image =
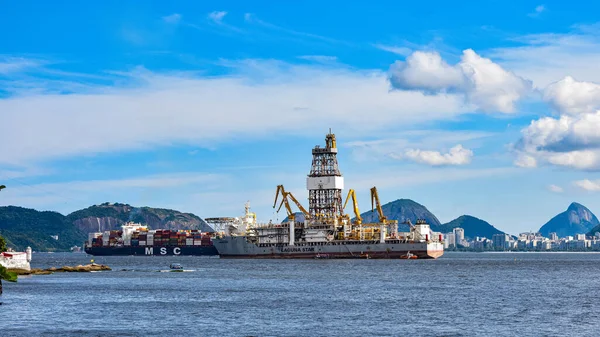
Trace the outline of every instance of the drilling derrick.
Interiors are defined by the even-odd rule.
[[[339,170],[337,159],[337,151],[335,135],[330,130],[325,139],[326,145],[324,149],[317,145],[312,151],[313,158],[310,172],[307,178],[307,188],[309,192],[309,212],[310,216],[316,223],[337,224],[338,219],[343,215],[342,192],[344,183],[342,175]]]

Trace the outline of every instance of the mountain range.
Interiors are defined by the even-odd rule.
[[[502,234],[504,233],[488,223],[475,217],[468,215],[463,215],[447,223],[443,224],[439,221],[437,217],[424,206],[410,199],[399,199],[382,205],[382,211],[388,220],[398,220],[398,231],[409,231],[409,225],[405,223],[408,219],[414,224],[417,219],[424,219],[430,226],[433,231],[445,233],[452,232],[455,227],[462,227],[465,231],[465,237],[469,238],[482,237],[486,237],[491,239],[493,234]],[[378,212],[370,210],[361,214],[363,223],[373,223],[378,221]],[[300,222],[304,221],[304,215],[298,211],[295,215],[296,221]],[[288,221],[286,216],[283,222]],[[357,218],[352,218],[353,221]]]
[[[7,241],[8,246],[21,251],[30,245],[34,251],[65,251],[76,245],[81,246],[91,232],[120,229],[121,225],[129,221],[147,224],[149,228],[176,229],[198,229],[204,231],[212,230],[204,220],[193,214],[168,209],[145,207],[134,207],[128,204],[112,203],[104,203],[79,210],[65,216],[57,212],[41,211],[14,206],[0,207],[0,233]],[[52,237],[57,236],[58,240]]]
[[[567,209],[567,210],[557,215],[541,227],[539,231],[542,235],[548,237],[549,233],[556,232],[559,237],[573,236],[576,234],[580,234],[589,233],[592,229],[600,224],[596,216],[586,207],[578,203],[572,202]]]
[[[176,210],[146,207],[135,207],[127,204],[115,203],[104,203],[73,212],[65,216],[57,212],[36,210],[13,206],[0,207],[0,235],[4,236],[10,248],[21,250],[28,246],[37,251],[64,251],[75,245],[81,246],[91,232],[119,229],[121,225],[129,221],[143,223],[154,229],[198,229],[204,231],[212,231],[210,227],[202,218],[190,213],[183,213]],[[503,232],[484,220],[468,215],[462,215],[452,221],[443,224],[424,206],[410,199],[399,199],[382,205],[382,209],[389,220],[398,220],[399,231],[409,231],[409,226],[403,222],[409,220],[415,223],[417,219],[424,219],[431,227],[433,231],[447,233],[458,227],[464,228],[466,238],[484,237],[491,239],[494,234],[503,234]],[[540,233],[547,237],[552,232],[556,232],[561,237],[584,233],[591,235],[600,230],[600,223],[594,214],[586,207],[574,202],[563,212],[554,217],[540,228]],[[364,223],[378,222],[378,214],[370,210],[361,214]],[[303,213],[296,213],[296,221],[303,221]],[[58,240],[52,237],[58,236]]]
[[[444,233],[452,232],[455,227],[462,227],[465,231],[465,237],[469,238],[484,237],[491,238],[493,234],[502,234],[504,233],[488,223],[475,217],[468,215],[463,215],[447,223],[443,224],[424,206],[410,199],[399,199],[381,206],[384,214],[389,220],[398,220],[398,224],[399,231],[409,231],[409,225],[404,223],[407,219],[414,223],[418,219],[423,219],[428,223],[433,231]],[[378,221],[378,216],[377,212],[370,211],[360,214],[364,222],[374,222]]]

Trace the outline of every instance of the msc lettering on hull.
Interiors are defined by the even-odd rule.
[[[154,255],[154,247],[146,247],[145,250],[145,255]],[[172,255],[180,255],[181,253],[181,248],[177,247],[176,247],[172,249]],[[167,255],[168,253],[167,247],[161,247],[159,251],[160,255]]]
[[[316,248],[312,247],[305,247],[303,248],[281,248],[281,252],[287,253],[290,252],[314,252]]]

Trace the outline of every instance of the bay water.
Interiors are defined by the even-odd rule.
[[[112,271],[89,273],[62,273],[20,277],[17,283],[4,283],[4,295],[0,297],[0,336],[517,336],[600,336],[600,254],[588,253],[469,253],[447,252],[438,260],[257,260],[183,256],[157,257],[95,257],[80,253],[34,253],[32,268],[46,268],[89,263],[91,259],[111,267]],[[182,264],[188,272],[160,272],[174,262]]]

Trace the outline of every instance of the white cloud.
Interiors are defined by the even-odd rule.
[[[417,90],[429,93],[462,93],[468,101],[483,111],[490,112],[496,111],[506,113],[514,112],[516,102],[530,93],[533,85],[528,81],[504,69],[489,59],[481,57],[472,50],[468,49],[464,51],[460,62],[456,65],[452,66],[446,63],[437,52],[424,52],[418,51],[408,56],[405,62],[397,61],[391,68],[391,75],[390,80],[394,89],[407,90]]]
[[[523,77],[532,80],[536,88],[543,88],[559,79],[570,76],[581,81],[597,81],[600,76],[600,62],[596,62],[600,57],[600,24],[580,25],[573,26],[572,31],[563,34],[551,33],[534,34],[516,37],[513,42],[516,46],[493,49],[486,52],[486,56],[491,58]]]
[[[486,168],[481,169],[450,167],[437,168],[429,167],[424,167],[423,170],[416,171],[413,169],[408,170],[390,169],[374,171],[369,174],[361,174],[358,176],[350,176],[346,175],[346,182],[352,186],[356,191],[366,191],[373,186],[377,186],[388,190],[400,187],[415,186],[420,186],[430,184],[446,183],[452,181],[463,181],[493,177],[497,177],[512,174],[518,174],[519,169],[508,167]]]
[[[162,199],[162,195],[176,191],[175,196],[183,195],[183,199],[190,194],[200,189],[206,191],[218,190],[231,185],[232,177],[223,174],[185,172],[144,176],[119,179],[91,180],[68,181],[64,182],[20,185],[14,184],[2,192],[1,204],[8,205],[12,204],[27,207],[47,207],[51,205],[57,206],[62,211],[69,212],[82,207],[86,207],[94,203],[109,201],[132,202],[129,198],[136,199],[140,202],[147,200]],[[69,209],[63,209],[69,205]]]
[[[446,63],[437,52],[429,52],[417,51],[406,58],[406,61],[398,61],[393,64],[391,70],[391,82],[394,88],[412,90],[419,90],[432,93],[459,90],[464,86],[465,80],[461,71],[456,67],[451,66]]]
[[[303,59],[309,61],[324,63],[329,63],[337,61],[337,57],[336,56],[318,55],[301,55],[303,56],[298,56],[299,59]]]
[[[395,138],[386,138],[387,134],[381,134],[382,138],[375,140],[358,140],[346,142],[342,142],[340,146],[350,148],[354,160],[361,162],[371,162],[391,159],[404,159],[403,151],[409,148],[438,148],[447,146],[447,144],[468,143],[470,148],[481,146],[485,138],[494,137],[496,133],[476,131],[450,131],[437,129],[431,130],[403,130],[401,136],[403,137],[397,137],[396,132],[393,132]]]
[[[183,15],[176,13],[170,15],[162,17],[163,21],[170,24],[176,24],[180,22]]]
[[[49,169],[37,167],[24,167],[16,168],[5,168],[4,169],[0,168],[0,184],[9,185],[11,183],[7,180],[12,180],[12,179],[47,175],[55,173],[55,171]]]
[[[582,189],[589,191],[596,192],[600,191],[600,181],[596,180],[597,181],[592,181],[588,179],[583,179],[585,180],[581,180],[574,182],[575,185]]]
[[[451,148],[448,153],[443,153],[436,151],[427,151],[416,149],[408,149],[404,154],[405,157],[416,162],[434,166],[451,165],[464,165],[470,163],[474,153],[471,150],[463,148],[460,144]]]
[[[43,63],[41,61],[19,57],[15,57],[5,56],[0,55],[0,75],[6,75],[21,72],[28,69],[40,67]]]
[[[175,173],[155,175],[122,179],[106,180],[73,181],[58,183],[44,183],[31,186],[36,189],[48,191],[63,191],[67,190],[77,192],[93,192],[102,189],[120,189],[143,188],[166,188],[184,186],[195,184],[219,184],[223,183],[227,180],[227,176],[222,174],[205,174],[190,172],[183,172],[179,173]]]
[[[154,73],[143,69],[127,74],[120,74],[120,84],[109,87],[75,88],[73,93],[64,95],[39,93],[0,99],[0,108],[3,118],[3,130],[0,134],[0,161],[13,163],[37,161],[81,155],[185,144],[205,146],[230,140],[222,135],[234,135],[247,138],[289,133],[303,135],[307,132],[321,135],[322,131],[314,127],[316,120],[321,125],[335,125],[339,132],[365,133],[392,128],[396,125],[409,125],[420,122],[450,118],[468,111],[457,96],[427,96],[417,92],[388,91],[387,74],[377,71],[357,71],[341,68],[325,68],[321,66],[295,66],[278,62],[250,60],[231,64],[232,74],[221,77],[206,77],[183,73]]]
[[[212,21],[216,23],[222,23],[223,18],[227,15],[227,12],[225,11],[214,11],[208,14],[208,18]]]
[[[406,56],[410,55],[412,52],[411,48],[399,46],[395,46],[380,44],[373,44],[373,47],[385,51],[399,55]]]
[[[562,115],[558,118],[544,117],[532,122],[528,127],[522,130],[522,136],[516,146],[517,151],[522,151],[521,155],[540,160],[556,165],[585,170],[595,170],[600,169],[600,125],[600,111],[595,113],[585,113],[575,116]]]
[[[562,193],[564,191],[562,187],[552,184],[548,186],[548,190],[555,193]]]
[[[533,17],[537,17],[543,12],[547,10],[545,6],[546,5],[539,5],[537,6],[536,6],[533,12],[528,14],[528,16]]]
[[[582,82],[576,81],[572,76],[568,76],[563,79],[548,86],[544,92],[544,100],[548,102],[560,113],[574,114],[594,112],[600,108],[600,85],[592,82]]]
[[[255,15],[251,13],[244,13],[244,19],[246,23],[256,25],[262,28],[267,29],[273,32],[281,33],[285,35],[311,39],[329,43],[341,44],[346,45],[352,45],[352,43],[331,38],[311,33],[290,29],[262,20]]]
[[[529,155],[523,154],[519,154],[517,158],[514,163],[516,166],[524,168],[533,168],[537,167],[537,162],[535,158]]]

